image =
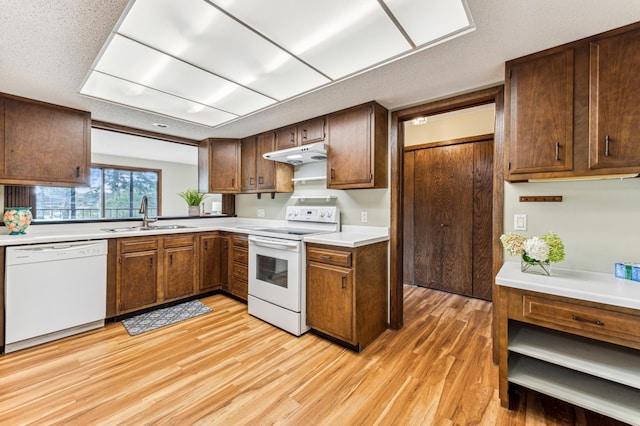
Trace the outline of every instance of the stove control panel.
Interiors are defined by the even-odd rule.
[[[327,206],[323,207],[315,206],[287,206],[286,215],[287,220],[310,222],[337,223],[339,220],[339,214],[338,207],[334,206]]]

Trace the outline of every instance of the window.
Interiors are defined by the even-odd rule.
[[[159,216],[161,170],[124,168],[123,167],[94,165],[91,169],[90,176],[90,185],[86,187],[49,187],[39,186],[35,188],[35,220],[72,220],[136,218],[140,216],[139,212],[142,196],[146,195],[148,199],[148,216]]]

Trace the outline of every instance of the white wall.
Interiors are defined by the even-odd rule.
[[[528,231],[518,232],[530,236],[539,235],[548,231],[553,231],[561,237],[565,246],[566,260],[555,266],[599,272],[613,273],[614,262],[640,262],[640,246],[637,241],[640,235],[637,222],[640,217],[640,179],[635,179],[562,182],[528,183],[505,183],[505,215],[504,232],[513,231],[513,215],[523,213],[528,215]],[[563,195],[563,202],[518,202],[521,195]],[[519,260],[514,258],[505,257],[509,260]]]
[[[325,180],[295,184],[294,193],[275,194],[275,199],[271,199],[269,194],[262,194],[262,199],[257,199],[256,194],[248,194],[236,195],[236,215],[253,218],[257,217],[257,209],[264,209],[266,219],[285,219],[286,205],[335,205],[339,207],[341,212],[341,224],[346,225],[359,225],[388,227],[390,223],[390,192],[389,188],[381,189],[335,190],[327,189]],[[295,177],[326,175],[326,162],[319,162],[295,167]],[[290,198],[294,196],[308,196],[311,195],[331,195],[337,198],[328,202],[324,200],[305,200],[304,202]],[[367,211],[368,222],[363,224],[360,220],[362,210]]]

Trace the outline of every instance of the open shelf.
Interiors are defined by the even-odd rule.
[[[299,196],[292,196],[291,199],[299,200],[303,202],[307,200],[324,200],[328,202],[332,200],[337,198],[336,196],[332,195],[303,195]]]
[[[509,333],[509,351],[514,352],[564,367],[640,389],[640,351],[578,336],[559,332],[518,322],[511,322]]]
[[[309,181],[315,181],[326,180],[326,176],[312,176],[310,177],[305,177],[293,178],[292,180],[295,184],[299,183],[304,184]]]
[[[508,381],[523,386],[613,418],[632,424],[640,425],[640,390],[569,369],[543,361],[514,353],[509,357],[509,366]]]

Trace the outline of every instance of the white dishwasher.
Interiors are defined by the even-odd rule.
[[[5,352],[8,353],[103,326],[106,313],[106,276],[107,240],[44,244],[6,247],[5,266]]]

